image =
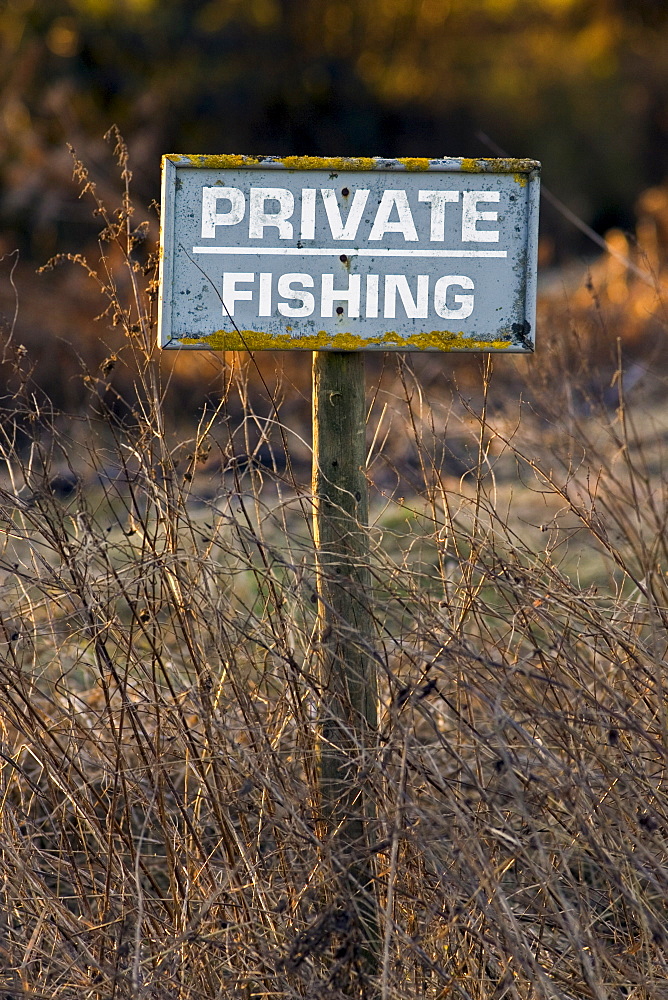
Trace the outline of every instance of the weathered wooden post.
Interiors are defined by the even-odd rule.
[[[535,317],[539,163],[529,159],[417,159],[215,156],[164,156],[163,162],[159,337],[162,348],[229,350],[298,350],[315,352],[313,400],[314,447],[313,470],[322,700],[319,728],[319,774],[322,808],[346,900],[357,911],[367,971],[374,971],[379,936],[368,838],[374,815],[369,779],[376,723],[376,685],[373,650],[374,624],[368,554],[363,351],[371,350],[532,352]]]
[[[364,353],[319,351],[313,355],[313,484],[322,698],[318,748],[321,804],[347,905],[355,907],[365,943],[363,950],[368,971],[374,971],[378,934],[375,883],[369,843],[369,825],[376,813],[365,774],[370,769],[369,754],[376,742],[377,692],[375,661],[372,652],[374,637],[369,554],[365,431],[366,427]]]

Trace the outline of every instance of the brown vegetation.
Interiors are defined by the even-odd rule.
[[[292,360],[263,385],[251,357],[206,357],[218,377],[219,395],[191,422],[165,426],[171,375],[154,347],[151,263],[133,261],[135,223],[127,190],[116,214],[104,217],[110,253],[82,272],[102,296],[114,336],[99,367],[80,370],[82,406],[53,408],[33,374],[31,353],[9,330],[3,353],[10,379],[1,426],[0,559],[0,983],[5,993],[71,1000],[378,997],[382,1000],[656,998],[668,995],[665,951],[668,844],[666,673],[668,586],[665,374],[636,348],[632,389],[628,389],[619,340],[627,313],[593,268],[587,319],[577,299],[569,321],[552,302],[536,359],[479,361],[461,371],[460,390],[442,383],[443,359],[397,356],[369,376],[369,467],[376,664],[381,688],[378,732],[351,757],[351,780],[365,779],[377,809],[370,835],[382,942],[374,974],[361,964],[359,931],[332,834],[321,822],[315,751],[327,699],[318,669],[315,578],[304,424],[295,422],[290,379],[307,395]],[[120,370],[133,390],[125,400],[116,381]]]

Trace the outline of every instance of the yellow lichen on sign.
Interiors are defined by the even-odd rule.
[[[253,331],[221,331],[201,338],[183,337],[176,341],[184,346],[197,346],[219,351],[232,350],[321,350],[325,349],[340,350],[360,350],[377,348],[405,350],[426,350],[446,352],[453,351],[500,350],[513,346],[510,339],[486,340],[473,339],[460,332],[436,331],[424,332],[406,337],[390,332],[378,337],[365,338],[348,332],[335,334],[320,331],[316,334],[296,338],[287,333],[275,334]]]
[[[291,170],[299,170],[322,169],[336,171],[353,170],[351,171],[373,170],[376,164],[373,157],[336,157],[330,158],[310,156],[288,156],[279,159],[283,166]]]
[[[535,160],[505,157],[496,159],[478,158],[480,159],[465,158],[461,159],[461,168],[462,172],[501,173],[513,174],[513,179],[523,187],[527,184],[529,175],[540,166]]]
[[[417,171],[424,171],[428,170],[431,162],[428,158],[408,157],[400,158],[397,161],[403,164],[406,170]]]
[[[212,169],[231,169],[256,165],[262,162],[263,158],[240,154],[215,154],[211,155],[189,154],[166,154],[166,158],[176,163],[181,163],[184,159],[189,160],[193,167]]]

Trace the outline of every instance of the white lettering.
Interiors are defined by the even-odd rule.
[[[434,289],[434,307],[437,314],[444,319],[465,319],[472,314],[474,306],[474,295],[453,294],[452,299],[459,308],[450,309],[447,304],[449,287],[456,286],[465,289],[474,290],[474,282],[466,276],[444,276],[437,280]]]
[[[428,314],[428,301],[429,279],[428,275],[418,275],[417,280],[417,300],[413,299],[411,290],[405,275],[395,275],[387,274],[385,278],[385,291],[384,314],[385,318],[396,318],[396,298],[398,292],[408,318],[426,318]]]
[[[262,317],[270,316],[272,312],[272,282],[273,276],[271,272],[263,272],[259,274],[259,304],[258,315]]]
[[[409,319],[428,319],[431,307],[440,318],[448,320],[464,320],[472,314],[474,307],[474,281],[466,275],[445,275],[436,280],[430,297],[430,275],[366,274],[365,279],[364,317],[370,319],[384,318],[396,319],[398,309]],[[255,287],[238,287],[245,284],[254,286],[257,277],[257,317],[272,316],[272,306],[282,316],[290,318],[304,318],[318,313],[316,279],[312,274],[292,272],[274,276],[273,272],[224,272],[222,278],[223,315],[234,318],[238,302],[255,300]],[[339,274],[325,273],[320,276],[320,313],[321,317],[344,316],[357,319],[361,314],[362,277],[358,274],[348,275],[348,288],[334,288],[335,281],[341,279]],[[256,309],[251,305],[242,312],[252,316]],[[272,303],[275,277],[278,302]],[[381,309],[380,296],[381,280],[383,284],[383,301]]]
[[[239,188],[223,187],[202,187],[202,217],[201,234],[202,238],[215,238],[217,225],[236,225],[242,220],[245,212],[245,198],[243,193]],[[227,213],[217,213],[217,204],[218,200],[229,200],[230,208]]]
[[[477,205],[479,201],[494,202],[500,202],[500,191],[465,191],[463,195],[462,228],[462,242],[499,242],[499,230],[480,230],[476,229],[478,221],[493,222],[498,220],[498,211],[478,211]]]
[[[366,276],[366,299],[365,303],[366,309],[366,318],[378,318],[379,296],[379,276],[375,274],[370,274]]]
[[[300,306],[295,306],[285,302],[278,302],[278,310],[283,316],[297,318],[310,316],[313,312],[315,303],[313,293],[303,290],[314,286],[313,278],[310,274],[296,273],[288,273],[280,276],[278,283],[278,294],[288,299],[300,301]],[[292,284],[300,284],[302,289],[293,289]]]
[[[430,240],[443,242],[445,238],[445,203],[455,203],[459,201],[459,191],[449,190],[419,190],[418,195],[419,202],[426,202],[431,204],[430,232]]]
[[[240,282],[249,283],[253,283],[255,279],[255,274],[250,272],[223,272],[223,279],[222,295],[223,303],[223,315],[228,315],[233,318],[235,311],[235,302],[243,300],[252,300],[252,290],[249,289],[243,290],[236,289],[236,285]]]
[[[401,233],[406,241],[418,241],[418,236],[405,190],[384,190],[369,237],[370,241],[380,240],[387,232],[394,232]],[[389,221],[389,216],[394,208],[397,209],[398,221]]]
[[[316,198],[316,189],[312,188],[302,188],[301,211],[301,223],[300,238],[303,240],[307,239],[312,241],[315,237],[315,220]]]
[[[347,217],[345,225],[342,220],[341,210],[338,203],[334,189],[321,189],[322,196],[333,239],[338,240],[354,240],[358,230],[366,203],[370,193],[369,189],[359,189],[355,191]]]
[[[288,189],[278,188],[250,188],[249,239],[263,239],[265,227],[274,227],[278,228],[280,239],[292,239],[293,233],[293,227],[289,220],[294,210],[294,195]],[[265,212],[265,204],[268,200],[278,202],[278,212]]]
[[[334,289],[334,275],[329,273],[323,273],[321,288],[321,317],[333,317],[333,301],[346,301],[348,304],[347,317],[360,317],[361,275],[350,275],[348,289]],[[344,308],[340,307],[342,314]]]

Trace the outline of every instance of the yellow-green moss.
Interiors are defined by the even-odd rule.
[[[539,168],[540,164],[536,161],[528,159],[508,158],[499,158],[495,159],[487,158],[473,159],[464,157],[461,161],[461,171],[466,172],[495,173],[506,173],[513,174],[513,180],[524,187],[528,181],[528,175]]]
[[[166,154],[165,158],[177,163],[187,160],[195,167],[213,169],[234,169],[260,165],[266,160],[279,163],[288,170],[304,170],[317,169],[335,171],[359,171],[376,169],[376,160],[371,157],[337,157],[289,156],[274,160],[269,158],[238,154],[201,155],[196,154]]]
[[[428,158],[408,157],[403,158],[398,158],[398,162],[402,163],[407,171],[424,171],[428,170],[431,162]]]
[[[246,167],[256,167],[267,161],[280,164],[290,170],[326,170],[338,172],[376,170],[379,162],[374,157],[339,157],[287,156],[274,161],[274,158],[239,154],[165,154],[164,158],[178,164],[185,160],[190,162],[193,167],[213,169],[236,169]],[[528,175],[540,166],[536,161],[528,159],[504,158],[461,158],[460,169],[465,172],[484,173],[504,173],[513,174],[515,181],[523,186],[527,183]],[[411,171],[427,171],[432,161],[428,158],[414,157],[405,157],[397,159],[405,169]]]
[[[336,157],[332,158],[309,156],[288,156],[279,159],[285,168],[292,170],[304,170],[317,169],[335,171],[341,171],[350,170],[354,171],[373,170],[377,162],[372,157]]]
[[[502,350],[512,346],[510,339],[488,340],[479,340],[467,337],[462,332],[433,331],[403,337],[391,331],[377,337],[364,338],[350,333],[329,334],[324,330],[310,336],[295,338],[287,334],[271,334],[254,331],[218,331],[204,338],[182,337],[179,342],[184,346],[199,346],[221,351],[230,350],[319,350],[323,349],[344,350],[362,350],[377,347],[381,348],[407,350],[465,351],[488,350]]]
[[[262,158],[248,155],[236,154],[202,155],[198,154],[166,154],[166,158],[178,163],[182,162],[183,159],[189,160],[192,166],[199,168],[216,169],[231,169],[257,165],[262,162]]]

